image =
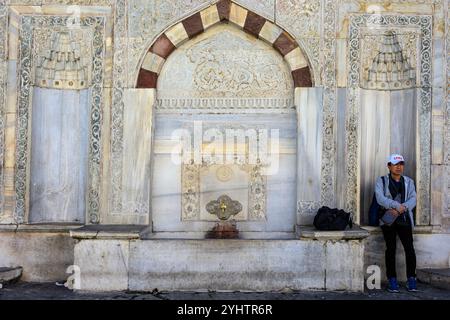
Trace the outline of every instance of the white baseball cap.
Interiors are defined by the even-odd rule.
[[[388,159],[388,163],[390,163],[394,165],[395,165],[400,162],[404,162],[404,159],[402,155],[398,154],[394,154],[390,155]]]

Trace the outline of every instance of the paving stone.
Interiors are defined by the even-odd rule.
[[[144,292],[106,292],[92,293],[74,292],[62,286],[58,286],[54,283],[37,283],[17,282],[19,283],[9,284],[0,290],[0,300],[110,300],[450,300],[450,290],[444,290],[427,284],[419,283],[419,291],[414,293],[407,292],[406,288],[402,287],[400,293],[390,293],[383,289],[379,290],[367,290],[362,293],[355,293],[339,291],[298,291],[292,290],[284,292],[279,291],[275,292],[217,292],[213,291],[197,292],[156,292],[152,293]]]
[[[450,290],[450,268],[436,269],[429,268],[427,269],[417,269],[417,278],[421,281],[428,284],[444,289]]]

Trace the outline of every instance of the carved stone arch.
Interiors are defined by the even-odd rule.
[[[229,22],[237,26],[244,31],[268,43],[280,53],[289,66],[295,87],[313,87],[313,78],[311,74],[309,60],[293,37],[285,30],[261,16],[229,0],[222,0],[200,11],[185,18],[168,29],[156,38],[140,62],[140,66],[135,83],[136,88],[156,88],[158,77],[164,63],[172,52],[188,40],[200,34],[217,23]]]

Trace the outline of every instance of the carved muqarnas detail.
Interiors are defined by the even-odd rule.
[[[382,42],[378,51],[372,62],[371,66],[365,70],[362,82],[360,86],[367,89],[384,90],[396,90],[410,88],[414,87],[416,84],[416,72],[409,62],[400,45],[395,32],[393,31],[387,31],[382,38]]]
[[[37,62],[35,77],[35,85],[40,87],[62,89],[84,89],[89,87],[91,83],[91,78],[90,61],[89,57],[83,57],[86,48],[84,48],[85,44],[75,38],[72,32],[68,31],[52,32],[50,43],[50,49],[44,50],[40,53]]]

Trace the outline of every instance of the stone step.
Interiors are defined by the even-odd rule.
[[[19,266],[20,267],[0,267],[0,284],[3,284],[16,281],[20,278],[22,274],[23,268]]]
[[[419,281],[430,284],[437,287],[444,289],[450,290],[450,268],[436,269],[430,268],[425,269],[417,269],[417,277]]]

